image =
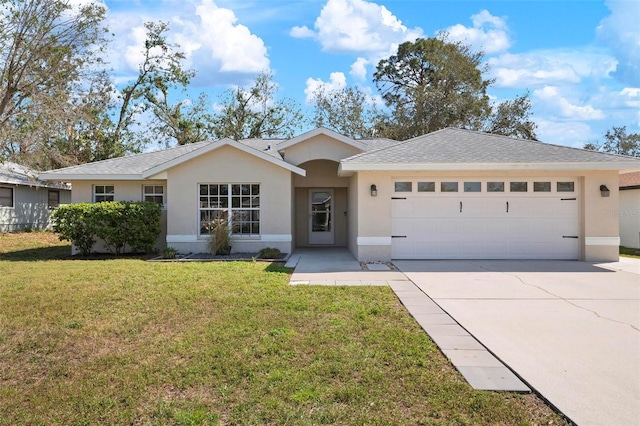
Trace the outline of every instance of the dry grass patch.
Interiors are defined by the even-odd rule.
[[[33,262],[35,254],[22,261],[3,238],[0,267],[0,424],[292,424],[296,425],[317,424],[559,424],[563,421],[534,396],[471,390],[387,288],[342,288],[287,285],[289,270],[262,263],[152,263],[131,259],[85,261],[63,260]],[[32,249],[22,240],[18,252]]]

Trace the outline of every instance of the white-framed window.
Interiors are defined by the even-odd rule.
[[[159,204],[164,207],[165,203],[164,186],[160,185],[143,185],[143,201],[152,202]]]
[[[115,201],[115,187],[112,185],[94,185],[93,190],[93,199],[95,203],[102,202],[111,201]]]
[[[56,190],[48,190],[48,208],[51,209],[55,209],[59,207],[60,203],[60,191]]]
[[[199,184],[199,223],[200,235],[209,235],[214,220],[223,219],[228,221],[232,234],[244,236],[260,235],[260,184],[239,184],[217,183],[215,184]]]
[[[14,188],[10,187],[0,187],[0,207],[4,207],[13,208],[14,206]]]

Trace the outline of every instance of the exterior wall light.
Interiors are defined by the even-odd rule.
[[[371,195],[372,197],[376,197],[377,195],[377,188],[375,184],[372,184],[370,188]]]
[[[609,197],[610,195],[610,191],[606,185],[601,185],[600,188],[601,193],[601,197]]]

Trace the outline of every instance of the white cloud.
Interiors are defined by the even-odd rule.
[[[289,34],[291,37],[298,38],[311,38],[315,36],[315,32],[307,27],[305,26],[295,26],[290,30]]]
[[[577,105],[572,103],[564,97],[562,95],[558,87],[550,86],[545,86],[544,88],[536,90],[533,93],[536,98],[546,103],[548,107],[556,111],[563,118],[571,120],[579,120],[583,121],[596,120],[606,118],[602,110],[595,108],[590,105]]]
[[[611,48],[618,62],[616,70],[613,75],[621,82],[638,87],[640,87],[640,33],[638,30],[638,23],[640,15],[640,2],[633,0],[609,0],[605,2],[612,14],[603,19],[597,29],[598,36]]]
[[[605,53],[588,49],[574,50],[554,49],[556,50],[538,50],[520,54],[513,54],[507,53],[489,59],[490,73],[496,80],[495,87],[529,87],[564,84],[576,84],[587,78],[598,80],[606,78],[615,68],[616,60],[609,55]]]
[[[118,75],[135,73],[144,57],[142,53],[145,39],[144,22],[161,20],[170,22],[170,30],[166,35],[169,42],[178,44],[186,57],[185,65],[196,70],[197,74],[195,83],[224,82],[237,81],[238,76],[245,76],[267,70],[270,64],[266,47],[262,39],[251,32],[249,28],[239,23],[235,13],[230,9],[218,7],[213,0],[202,0],[196,4],[185,4],[179,15],[170,10],[161,9],[152,16],[148,15],[127,13],[111,13],[109,18],[112,29],[117,36],[110,59]]]
[[[487,54],[491,54],[507,50],[511,45],[505,20],[502,18],[491,15],[487,10],[483,10],[477,14],[472,16],[473,27],[469,28],[461,24],[457,24],[444,30],[448,34],[448,38],[455,41],[459,41],[469,45],[477,50],[482,50]]]
[[[350,74],[355,78],[361,81],[365,81],[367,76],[367,66],[369,63],[369,61],[362,57],[358,57],[356,61],[351,65]]]
[[[584,144],[595,140],[596,139],[590,126],[584,123],[576,121],[564,122],[558,122],[542,119],[536,121],[538,126],[537,131],[538,139],[545,142],[570,146],[577,148],[582,148]]]
[[[329,82],[322,81],[319,77],[318,79],[308,78],[306,82],[306,88],[304,92],[306,96],[306,102],[310,104],[313,100],[315,92],[320,89],[327,91],[340,90],[346,87],[346,76],[341,72],[334,72],[330,74]]]
[[[388,54],[396,49],[398,44],[407,41],[412,41],[424,34],[421,28],[408,28],[384,6],[364,0],[328,0],[314,24],[315,32],[307,27],[293,27],[289,34],[295,37],[314,37],[319,41],[324,51],[335,52],[354,52],[367,53],[375,57]]]

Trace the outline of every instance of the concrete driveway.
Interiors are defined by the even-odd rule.
[[[573,261],[394,261],[395,265],[463,327],[542,395],[578,425],[640,425],[640,260],[622,258],[621,262],[597,265]]]

